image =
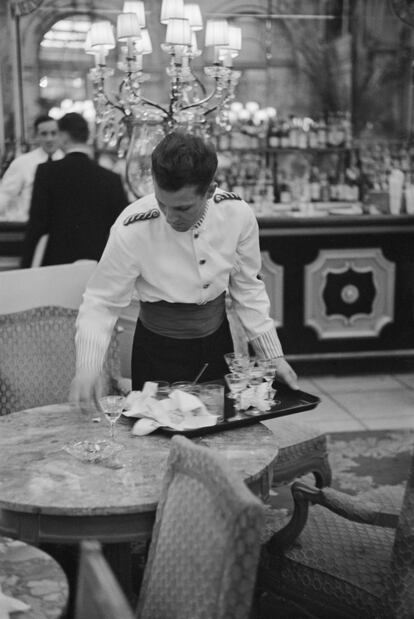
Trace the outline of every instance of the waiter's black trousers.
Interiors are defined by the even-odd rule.
[[[164,380],[171,382],[182,380],[194,380],[205,363],[209,364],[199,381],[203,382],[221,379],[229,371],[223,357],[225,353],[233,351],[233,343],[227,318],[226,317],[218,330],[206,337],[191,339],[179,339],[166,337],[150,331],[138,320],[133,341],[131,367],[132,390],[141,390],[146,381]]]

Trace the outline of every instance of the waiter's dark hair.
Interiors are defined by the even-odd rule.
[[[80,143],[87,143],[89,136],[89,127],[87,122],[84,117],[80,114],[75,112],[71,112],[64,115],[58,121],[58,127],[59,131],[65,132],[69,134],[70,138],[74,141]]]
[[[55,121],[56,123],[55,119],[50,116],[46,114],[43,114],[36,117],[33,124],[35,131],[37,132],[39,125],[45,122]]]
[[[200,137],[180,131],[175,131],[164,137],[154,150],[152,154],[152,170],[155,181],[160,188],[167,191],[177,191],[186,186],[195,186],[199,195],[204,194],[213,180],[217,167],[217,156],[214,146]]]

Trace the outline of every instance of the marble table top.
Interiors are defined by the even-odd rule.
[[[62,449],[67,444],[82,440],[97,440],[110,439],[109,424],[102,415],[101,422],[94,423],[68,404],[59,404],[40,407],[17,412],[0,418],[0,508],[22,512],[81,516],[138,513],[156,510],[170,446],[170,437],[160,434],[154,434],[142,437],[133,436],[128,425],[117,423],[117,438],[124,445],[116,457],[124,468],[108,468],[100,464],[82,462]],[[247,483],[260,479],[272,466],[276,459],[278,450],[275,435],[261,423],[250,426],[208,435],[195,441],[216,450]]]
[[[25,612],[13,612],[12,619],[54,619],[60,617],[67,604],[68,598],[68,585],[66,577],[62,569],[54,559],[44,552],[28,544],[5,537],[0,537],[0,586],[3,594],[14,598],[29,605],[31,609]]]

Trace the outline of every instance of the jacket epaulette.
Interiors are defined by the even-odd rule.
[[[223,193],[218,193],[214,195],[214,203],[218,203],[224,200],[230,200],[228,199],[237,200],[242,200],[242,198],[235,193],[233,192],[221,192]]]
[[[158,218],[160,215],[160,211],[154,208],[147,211],[138,213],[130,215],[124,219],[123,224],[125,226],[132,224],[139,221],[144,221]]]

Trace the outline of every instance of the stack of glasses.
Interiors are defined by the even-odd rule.
[[[232,419],[242,419],[241,410],[246,415],[256,415],[261,414],[280,402],[275,400],[276,390],[272,387],[275,377],[276,365],[277,361],[274,359],[261,359],[238,353],[226,353],[224,357],[230,371],[224,378],[230,391],[227,397],[234,399],[234,407],[236,414]]]

